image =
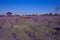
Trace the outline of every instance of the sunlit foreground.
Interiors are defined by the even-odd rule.
[[[40,17],[37,16],[35,17],[31,17],[30,19],[26,19],[18,17],[1,17],[0,20],[0,40],[60,40],[60,31],[58,31],[55,29],[53,28],[58,28],[56,27],[60,28],[60,17],[58,16],[38,16]]]

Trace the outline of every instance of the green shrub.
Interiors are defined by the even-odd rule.
[[[25,30],[29,31],[30,30],[29,26],[23,25],[19,26],[21,25],[14,25],[13,28],[14,31]]]
[[[57,31],[53,29],[48,32],[54,33]]]

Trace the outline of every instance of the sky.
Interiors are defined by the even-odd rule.
[[[12,12],[14,14],[24,15],[35,14],[43,14],[51,12],[53,12],[54,14],[56,6],[59,5],[60,7],[60,0],[0,0],[0,14],[6,15],[7,12]]]

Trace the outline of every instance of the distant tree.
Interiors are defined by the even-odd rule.
[[[5,13],[8,15],[6,16],[12,16],[12,13],[10,12]]]
[[[6,15],[0,15],[0,17],[4,17]]]
[[[48,14],[43,14],[43,16],[48,16]]]
[[[29,15],[27,16],[31,16],[33,15]]]
[[[13,14],[11,12],[7,12],[7,14]]]
[[[59,15],[60,7],[60,6],[57,6],[55,10],[56,11],[54,15],[55,16],[59,16],[60,14]]]
[[[15,16],[19,16],[21,15],[15,14]]]
[[[49,16],[52,16],[53,15],[51,11],[49,14]]]
[[[48,13],[44,14],[41,15],[43,16],[52,16],[53,15],[51,11],[48,15]]]
[[[35,16],[33,13],[32,16]]]
[[[36,16],[38,15],[33,13],[31,16]]]
[[[56,13],[59,13],[60,7],[58,5],[55,10],[56,10]]]
[[[58,16],[58,13],[55,13],[54,16]]]

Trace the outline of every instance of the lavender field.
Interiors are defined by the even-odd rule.
[[[28,20],[26,17],[26,19],[19,17],[0,17],[0,40],[60,40],[60,29],[59,31],[60,25],[60,16],[31,16]],[[56,30],[56,28],[57,28],[57,29]]]

